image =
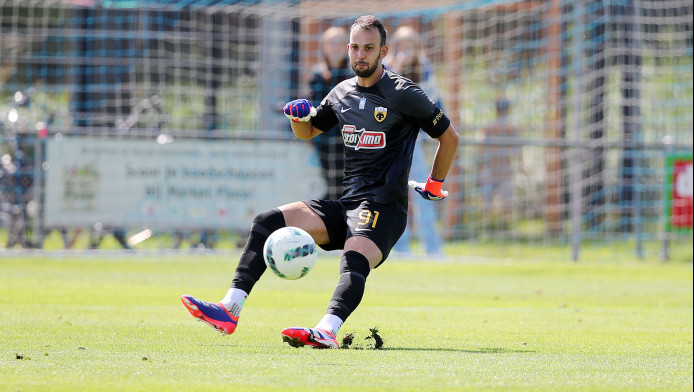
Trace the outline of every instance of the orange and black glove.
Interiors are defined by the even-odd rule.
[[[442,187],[444,180],[439,180],[432,178],[430,175],[425,183],[421,183],[411,180],[407,183],[421,196],[427,200],[441,200],[447,197],[448,193],[447,191],[443,191]]]

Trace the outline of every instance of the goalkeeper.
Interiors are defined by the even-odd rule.
[[[420,128],[437,141],[438,145],[430,175],[424,183],[409,181],[410,185],[425,199],[435,201],[444,199],[448,193],[441,188],[457,151],[459,136],[447,117],[427,96],[417,84],[384,68],[381,62],[388,52],[385,28],[376,17],[368,15],[357,18],[350,29],[350,41],[347,48],[351,66],[356,76],[337,85],[315,109],[306,99],[293,100],[285,105],[284,113],[290,119],[293,132],[299,139],[310,139],[337,126],[341,130],[345,149],[344,192],[339,200],[310,200],[291,203],[260,214],[254,219],[247,244],[241,256],[231,287],[224,298],[218,303],[206,302],[185,294],[181,299],[191,315],[211,325],[225,334],[234,333],[242,307],[249,293],[267,268],[263,260],[263,246],[268,236],[277,229],[287,226],[299,227],[311,234],[317,244],[326,250],[343,249],[339,279],[325,314],[314,328],[293,327],[282,330],[283,340],[295,347],[307,345],[319,348],[338,348],[336,337],[341,326],[362,300],[367,278],[372,270],[382,264],[406,227],[408,206],[408,179],[413,150]]]

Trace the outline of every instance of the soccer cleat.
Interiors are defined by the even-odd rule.
[[[283,340],[293,347],[302,347],[306,345],[316,348],[323,348],[338,349],[339,345],[334,335],[327,331],[321,329],[313,328],[294,327],[284,329],[281,333]]]
[[[233,333],[238,323],[238,318],[231,315],[221,303],[213,303],[199,300],[189,295],[182,295],[181,300],[184,307],[189,311],[190,315],[208,324],[218,330],[224,335]]]

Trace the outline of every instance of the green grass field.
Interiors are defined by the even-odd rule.
[[[518,391],[688,391],[692,390],[692,263],[684,262],[574,262],[534,260],[530,258],[432,261],[392,259],[370,275],[363,303],[341,329],[339,339],[350,332],[356,336],[351,350],[294,349],[281,342],[279,331],[288,326],[313,326],[322,315],[337,279],[337,256],[322,254],[315,269],[300,281],[284,281],[267,273],[247,301],[236,334],[224,337],[187,315],[178,298],[186,293],[210,300],[220,300],[230,283],[237,255],[163,254],[133,255],[119,253],[108,256],[61,255],[0,257],[0,391],[255,391],[259,390],[334,391],[353,390],[366,391],[495,390]],[[365,339],[374,326],[385,341],[382,350],[373,349],[373,340]]]

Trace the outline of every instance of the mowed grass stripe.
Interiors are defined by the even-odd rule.
[[[229,285],[236,261],[228,257],[190,255],[104,259],[11,257],[0,259],[0,391],[143,391],[366,390],[499,390],[530,391],[581,390],[676,391],[692,389],[692,267],[682,263],[571,263],[536,260],[485,263],[435,263],[422,260],[390,260],[370,275],[364,300],[340,332],[338,339],[351,332],[356,338],[351,350],[294,349],[282,343],[278,331],[289,326],[313,326],[323,313],[336,282],[338,257],[324,255],[309,276],[297,281],[284,281],[268,274],[259,282],[244,309],[236,334],[224,337],[187,315],[178,298],[186,292],[212,301],[221,298]],[[385,342],[382,350],[370,350],[369,328],[377,327]]]

